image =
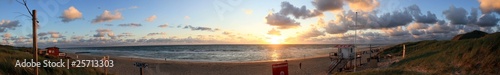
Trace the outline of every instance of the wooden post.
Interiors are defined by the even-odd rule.
[[[406,57],[405,56],[405,52],[406,48],[405,50],[405,44],[403,44],[403,51],[402,58]]]
[[[143,68],[145,68],[149,65],[145,63],[141,63],[137,62],[134,64],[135,66],[140,68],[140,75],[143,75]]]
[[[140,68],[140,75],[143,75],[143,68]]]
[[[33,38],[33,42],[32,46],[33,45],[35,62],[38,62],[38,51],[39,53],[37,46],[37,19],[36,14],[37,16],[36,10],[32,10],[33,12],[32,18],[33,32],[32,34]],[[39,70],[37,65],[35,68],[36,71],[36,75],[39,75]]]

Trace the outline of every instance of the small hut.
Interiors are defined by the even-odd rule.
[[[46,52],[48,55],[55,56],[59,56],[59,54],[60,52],[58,47],[48,47],[47,49],[46,47]]]

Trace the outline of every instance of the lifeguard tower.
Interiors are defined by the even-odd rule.
[[[330,53],[331,64],[330,65],[327,72],[330,74],[331,73],[335,71],[341,72],[342,71],[350,70],[354,68],[355,61],[356,55],[355,50],[355,46],[351,44],[345,44],[341,45],[335,45],[335,47],[339,49],[336,49],[339,51]]]

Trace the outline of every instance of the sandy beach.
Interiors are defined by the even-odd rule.
[[[136,58],[116,57],[110,56],[110,60],[114,61],[115,66],[111,68],[108,68],[108,73],[119,75],[138,75],[140,72],[139,68],[133,65],[134,63],[139,62],[147,63],[148,67],[144,69],[144,74],[147,75],[272,75],[272,64],[284,62],[285,61],[271,61],[249,62],[208,62],[186,61],[178,61],[164,60],[144,59]],[[327,54],[323,56],[313,57],[297,59],[288,60],[288,69],[290,75],[323,75],[327,74],[328,66],[330,65],[331,61]],[[73,54],[69,53],[68,56],[75,59],[101,59],[103,56],[86,55],[82,54]],[[366,59],[370,55],[366,53],[367,54],[363,54],[362,63],[366,63]],[[302,68],[298,68],[300,63],[302,63]],[[362,49],[357,52],[368,50]],[[373,53],[372,56],[376,54],[377,53]],[[78,58],[75,56],[78,55]]]

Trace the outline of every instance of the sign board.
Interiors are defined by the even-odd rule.
[[[286,63],[282,63],[274,64],[272,65],[272,69],[273,75],[288,75],[288,63],[284,62]]]

